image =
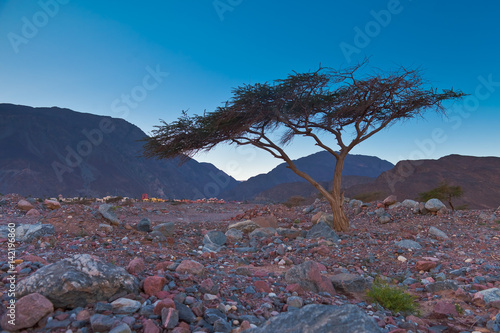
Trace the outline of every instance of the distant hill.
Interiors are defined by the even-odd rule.
[[[372,183],[352,186],[346,190],[346,195],[351,197],[370,194],[381,199],[390,194],[395,194],[399,200],[410,199],[417,199],[419,193],[427,191],[438,186],[441,181],[446,180],[452,185],[458,185],[462,187],[464,192],[463,198],[454,200],[454,206],[466,205],[472,209],[480,209],[497,208],[500,204],[500,157],[478,157],[455,155],[449,155],[436,160],[401,161],[392,169],[383,173]]]
[[[146,137],[145,133],[137,127],[122,119],[101,116],[54,107],[50,108],[34,108],[25,106],[0,103],[0,193],[18,193],[22,195],[40,197],[62,194],[69,197],[78,196],[101,197],[107,195],[117,195],[133,197],[140,197],[143,192],[153,196],[167,198],[193,198],[219,196],[221,191],[234,187],[238,182],[211,164],[198,162],[192,159],[179,167],[178,160],[162,160],[141,158],[143,142],[138,141]]]
[[[298,176],[288,168],[286,163],[282,163],[268,173],[259,175],[242,182],[230,190],[223,192],[222,197],[234,200],[252,200],[258,197],[262,199],[264,197],[272,201],[282,201],[283,196],[285,196],[289,193],[302,193],[313,187],[302,178]],[[349,155],[346,159],[343,171],[343,177],[348,176],[359,176],[375,178],[383,172],[392,168],[394,165],[377,157],[361,155]],[[316,181],[323,182],[330,182],[333,178],[333,171],[336,161],[330,153],[323,151],[295,160],[297,167],[312,176]],[[272,190],[276,185],[298,183],[288,186],[283,185]],[[297,189],[289,192],[290,187]],[[305,185],[298,185],[303,182]],[[298,194],[290,194],[289,196]]]

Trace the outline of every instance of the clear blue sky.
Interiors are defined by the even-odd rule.
[[[500,27],[498,23],[500,3],[493,1],[433,1],[429,0],[373,1],[345,1],[181,0],[146,1],[44,0],[39,1],[13,0],[0,2],[0,102],[37,106],[58,106],[80,111],[123,118],[148,132],[162,119],[172,122],[186,109],[193,114],[212,110],[230,97],[232,88],[242,84],[269,81],[284,77],[292,71],[306,71],[322,65],[337,68],[348,66],[370,56],[370,66],[391,70],[399,66],[422,67],[426,78],[437,88],[457,88],[472,96],[452,107],[448,120],[430,114],[424,119],[395,124],[359,146],[353,153],[379,156],[394,163],[403,159],[436,158],[453,153],[480,156],[500,156]],[[242,150],[224,146],[196,157],[197,161],[209,161],[240,180],[269,170],[280,162],[263,152],[249,148]],[[289,148],[291,157],[296,158],[318,151],[307,141],[297,140]]]

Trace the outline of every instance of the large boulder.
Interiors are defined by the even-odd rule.
[[[42,224],[36,223],[38,224],[22,224],[17,226],[15,230],[15,237],[16,241],[24,242],[28,242],[28,243],[41,237],[54,234],[55,230],[53,225],[49,224]],[[7,224],[0,227],[0,238],[6,238],[9,233]]]
[[[44,317],[54,311],[53,304],[44,296],[38,293],[33,293],[20,298],[15,304],[15,312],[9,316],[9,311],[1,318],[0,324],[3,329],[10,331],[14,331],[32,327],[40,321]]]
[[[362,276],[354,274],[346,273],[342,273],[340,274],[334,275],[331,279],[333,285],[335,289],[346,293],[362,293],[366,291],[371,285],[371,281],[368,280]]]
[[[355,305],[349,305],[337,306],[329,305],[311,304],[305,306],[298,310],[283,313],[266,321],[261,327],[253,328],[245,331],[245,333],[273,333],[277,332],[286,333],[301,333],[305,332],[324,333],[336,332],[349,333],[356,333],[360,332],[367,333],[380,333],[382,332],[373,319],[361,310]]]
[[[154,232],[158,232],[162,234],[162,235],[166,237],[170,237],[174,236],[175,229],[175,225],[174,222],[167,222],[155,226],[153,229]]]
[[[103,217],[113,225],[120,225],[120,221],[117,217],[113,210],[113,206],[109,204],[103,204],[99,206],[99,211]]]
[[[397,196],[395,195],[390,195],[383,200],[383,204],[386,206],[389,206],[395,204],[397,201]]]
[[[311,228],[307,233],[306,238],[309,239],[313,239],[323,237],[326,239],[328,239],[332,240],[336,242],[340,240],[340,239],[333,229],[328,225],[324,222],[320,220],[320,221]]]
[[[241,231],[247,234],[251,233],[251,232],[260,227],[257,223],[251,220],[244,220],[246,221],[242,221],[234,223],[228,226],[228,229],[233,229],[233,228]]]
[[[269,227],[277,229],[276,228],[278,227],[278,223],[277,218],[273,215],[268,215],[266,216],[261,216],[253,218],[252,217],[252,221],[259,225],[260,227],[265,228]]]
[[[436,212],[442,209],[445,209],[446,207],[439,199],[435,199],[429,199],[425,204],[425,209],[426,209],[431,212]]]
[[[29,201],[22,199],[17,203],[17,207],[22,210],[27,211],[28,211],[34,208],[34,207]]]
[[[307,261],[303,263],[295,266],[288,270],[285,275],[285,278],[288,283],[292,284],[296,283],[300,285],[303,289],[318,293],[321,292],[329,292],[332,296],[335,292],[332,282],[325,276],[321,275],[321,266],[317,262],[311,261]]]
[[[111,297],[121,292],[132,293],[138,293],[139,282],[136,278],[125,271],[125,269],[106,263],[98,258],[87,254],[78,254],[43,267],[28,277],[20,281],[17,286],[18,297],[37,292],[47,297],[53,303],[55,307],[68,308],[84,307],[88,304],[100,301],[106,301]]]

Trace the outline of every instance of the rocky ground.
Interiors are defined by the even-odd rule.
[[[452,212],[408,201],[365,204],[357,201],[348,201],[345,206],[350,222],[350,232],[335,234],[332,229],[326,202],[317,200],[313,205],[289,208],[279,205],[184,203],[135,203],[125,206],[118,205],[42,203],[14,195],[0,196],[0,265],[2,300],[0,311],[2,328],[9,331],[46,332],[285,332],[498,332],[500,327],[500,212],[492,210]],[[413,314],[392,312],[369,300],[365,292],[376,278],[404,287],[414,296],[419,310]],[[16,225],[15,259],[11,267],[8,256],[9,222]],[[9,321],[12,277],[15,277],[16,327]]]

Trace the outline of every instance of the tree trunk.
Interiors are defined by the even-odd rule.
[[[334,177],[332,187],[332,192],[331,197],[327,197],[331,207],[333,216],[333,223],[335,231],[340,232],[345,232],[349,230],[349,220],[345,214],[343,206],[344,202],[344,197],[341,191],[341,177],[345,159],[346,155],[341,154],[337,160],[334,172]]]

